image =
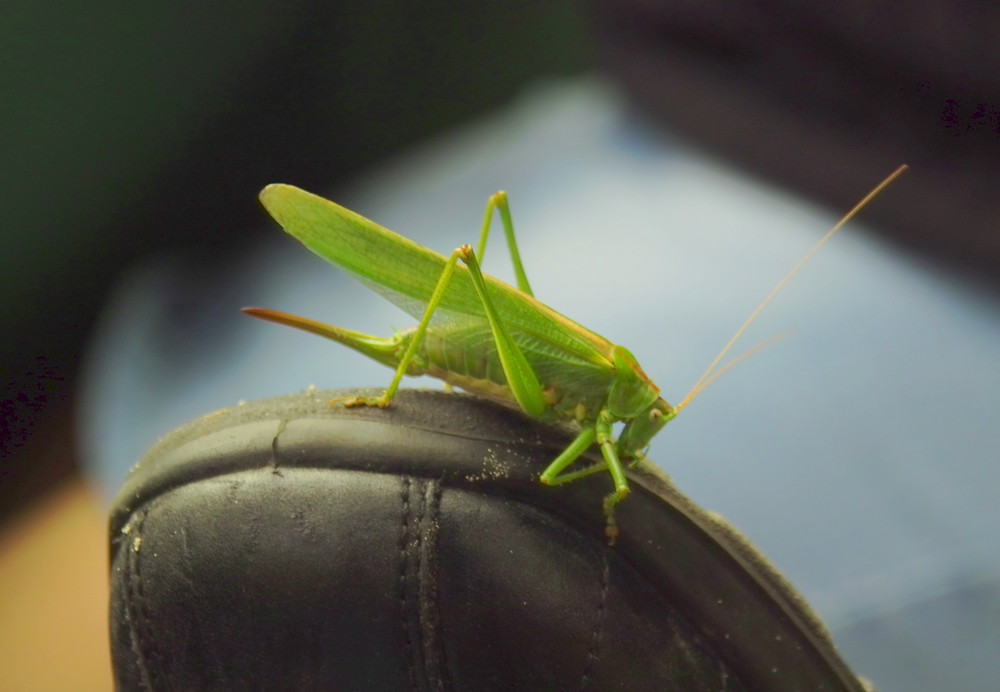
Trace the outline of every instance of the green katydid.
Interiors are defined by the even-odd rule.
[[[278,223],[314,253],[335,265],[421,321],[416,327],[398,331],[391,338],[380,338],[267,309],[245,308],[247,314],[330,338],[396,370],[389,386],[379,398],[344,400],[345,405],[390,406],[403,376],[427,374],[468,391],[514,405],[536,419],[576,421],[580,431],[539,476],[542,483],[558,486],[607,469],[613,481],[613,491],[603,500],[608,536],[615,538],[614,507],[630,493],[624,466],[640,463],[652,438],[719,375],[751,352],[720,367],[721,361],[759,313],[822,245],[906,169],[902,165],[858,203],[790,270],[746,320],[683,399],[675,406],[668,404],[628,350],[579,325],[534,298],[519,255],[505,192],[493,194],[486,205],[477,251],[465,244],[447,258],[332,202],[292,186],[271,184],[260,193],[261,202]],[[517,280],[517,288],[482,273],[480,266],[494,216],[499,211]],[[596,441],[604,462],[573,470],[572,466]],[[625,423],[616,440],[613,424]]]

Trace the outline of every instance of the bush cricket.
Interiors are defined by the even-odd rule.
[[[310,250],[419,319],[419,324],[384,339],[265,308],[243,308],[251,316],[304,330],[337,341],[395,370],[395,375],[380,398],[344,400],[344,405],[390,406],[403,376],[429,375],[473,393],[516,406],[535,419],[576,421],[580,429],[574,440],[539,474],[542,484],[561,485],[606,469],[614,486],[603,502],[609,540],[617,534],[613,510],[630,492],[624,468],[641,462],[652,438],[723,372],[766,343],[723,365],[722,361],[744,332],[789,280],[831,237],[907,168],[902,165],[869,193],[809,250],[753,311],[690,390],[675,406],[666,402],[630,352],[551,309],[534,297],[520,258],[506,194],[499,191],[488,199],[476,251],[466,244],[445,257],[332,202],[289,185],[270,185],[261,192],[261,202],[277,222]],[[493,218],[499,213],[516,276],[517,288],[482,273],[480,266]],[[596,442],[604,463],[573,469],[574,462]],[[612,431],[617,422],[625,424],[616,439]]]

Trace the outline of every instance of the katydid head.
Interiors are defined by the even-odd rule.
[[[677,409],[669,404],[662,397],[657,397],[652,403],[627,423],[617,441],[618,455],[623,458],[634,458],[642,452],[665,425],[677,416]]]
[[[649,407],[658,398],[659,389],[644,372],[633,355],[625,348],[615,344],[612,348],[615,378],[608,396],[607,408],[618,420],[631,420]]]

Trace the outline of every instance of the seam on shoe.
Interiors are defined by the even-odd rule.
[[[415,625],[417,641],[414,650],[414,667],[419,677],[419,686],[414,689],[429,690],[429,674],[426,656],[427,638],[424,609],[425,603],[424,583],[425,557],[424,551],[425,525],[428,502],[428,484],[422,479],[417,479],[415,493],[419,500],[418,508],[412,527],[410,547],[413,560],[412,571],[414,582],[413,586]]]
[[[610,589],[610,566],[607,549],[602,549],[601,553],[602,561],[602,571],[600,597],[596,610],[594,626],[591,633],[591,641],[587,656],[587,660],[581,680],[579,689],[584,690],[592,679],[592,670],[598,658],[598,650],[602,635],[607,602]]]
[[[408,615],[409,604],[407,582],[409,562],[408,553],[408,545],[410,531],[411,493],[412,479],[408,476],[403,476],[401,480],[401,509],[399,539],[399,563],[398,584],[399,588],[398,597],[400,609],[400,620],[399,625],[403,634],[405,655],[409,682],[412,690],[417,690],[416,677],[413,655],[413,642],[411,638]]]
[[[426,483],[423,495],[426,511],[422,513],[420,536],[420,568],[419,572],[420,616],[420,629],[423,646],[423,658],[427,684],[430,689],[443,691],[450,688],[442,636],[439,591],[440,566],[439,557],[440,509],[442,485],[438,479]]]
[[[154,689],[154,683],[158,675],[157,661],[160,657],[146,604],[146,597],[140,564],[141,558],[141,546],[144,523],[148,515],[148,511],[140,511],[133,527],[133,541],[124,547],[129,551],[127,563],[128,585],[127,589],[128,601],[126,608],[129,617],[131,646],[141,678],[141,685],[147,689]]]

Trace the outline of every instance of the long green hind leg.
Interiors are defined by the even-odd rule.
[[[467,245],[458,250],[467,266],[473,283],[481,302],[493,335],[502,369],[514,399],[525,412],[534,417],[540,417],[544,412],[547,405],[539,379],[519,346],[510,336],[494,305],[472,247]]]
[[[500,214],[516,278],[518,289],[527,294],[533,296],[521,259],[516,240],[506,192],[501,190],[490,196],[486,207],[476,254],[480,262],[483,262],[488,236],[495,208]]]

